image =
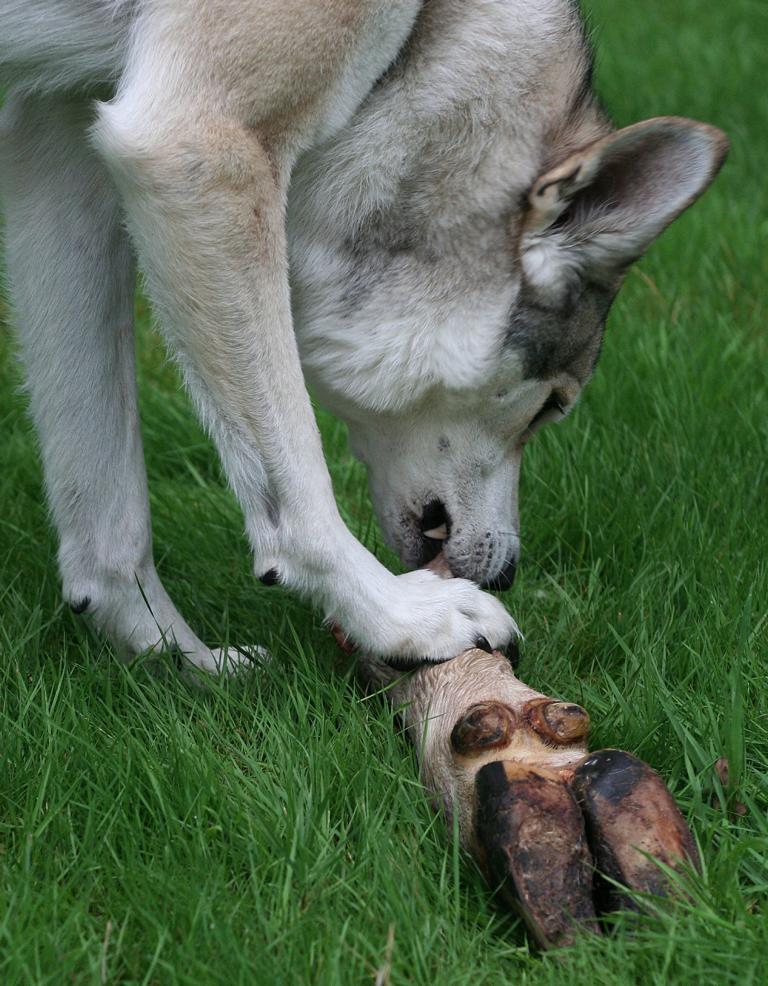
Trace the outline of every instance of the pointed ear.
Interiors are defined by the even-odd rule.
[[[531,190],[521,240],[522,265],[528,279],[539,289],[562,293],[576,277],[610,283],[630,264],[637,260],[659,234],[704,192],[715,176],[727,153],[729,143],[722,131],[702,123],[677,117],[660,117],[615,132],[591,144],[539,178]]]

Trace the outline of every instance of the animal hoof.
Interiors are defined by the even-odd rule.
[[[568,789],[559,781],[511,761],[498,761],[483,766],[476,775],[476,834],[479,861],[489,881],[522,915],[541,947],[571,945],[580,930],[599,932],[592,896],[592,863],[580,810]]]
[[[671,889],[669,877],[662,866],[674,870],[687,863],[698,870],[700,862],[696,845],[681,813],[660,775],[644,762],[624,751],[609,749],[590,754],[577,766],[571,782],[571,789],[585,816],[588,839],[600,878],[596,882],[597,907],[603,913],[622,909],[639,910],[636,899],[626,891],[657,896],[667,896]]]

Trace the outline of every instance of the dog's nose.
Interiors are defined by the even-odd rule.
[[[512,558],[498,575],[492,579],[485,581],[481,584],[483,588],[495,591],[503,591],[510,588],[514,581],[517,569],[517,558]]]

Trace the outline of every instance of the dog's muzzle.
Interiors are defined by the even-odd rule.
[[[512,558],[507,563],[500,573],[496,576],[480,583],[481,587],[487,589],[494,591],[504,591],[510,588],[513,584],[515,579],[517,568],[517,558]]]
[[[450,516],[444,504],[439,499],[432,499],[425,507],[420,521],[421,543],[419,566],[422,567],[432,561],[440,552],[444,552],[449,561],[454,575],[478,583],[482,588],[494,591],[505,591],[511,587],[516,575],[518,560],[516,556],[509,558],[500,572],[490,578],[479,574],[479,570],[472,566],[472,561],[461,557],[453,557],[450,541],[452,524]]]

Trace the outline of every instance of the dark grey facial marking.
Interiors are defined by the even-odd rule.
[[[529,379],[548,379],[566,371],[572,374],[581,384],[586,383],[599,357],[606,317],[616,291],[589,283],[562,303],[554,306],[524,283],[508,329],[504,345],[522,355],[524,375]]]
[[[441,436],[438,441],[438,450],[441,452],[445,452],[449,450],[451,446],[450,440],[446,436]]]

